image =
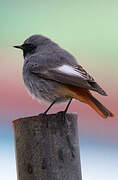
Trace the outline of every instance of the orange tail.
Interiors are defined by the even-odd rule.
[[[68,90],[68,94],[72,97],[78,100],[87,104],[91,107],[103,118],[112,117],[114,116],[112,112],[111,112],[103,105],[94,97],[92,95],[89,90],[82,88],[70,87],[69,85]]]
[[[86,103],[89,105],[102,117],[105,118],[109,117],[113,117],[114,116],[112,112],[111,112],[103,105],[94,97],[90,94],[90,100]]]

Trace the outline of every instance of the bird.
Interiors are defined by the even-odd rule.
[[[44,114],[46,114],[53,105],[56,104],[68,102],[64,112],[65,115],[73,98],[88,105],[98,113],[102,118],[112,117],[115,115],[110,111],[92,95],[92,90],[104,96],[107,96],[106,92],[105,92],[90,74],[81,66],[73,55],[61,47],[56,43],[49,38],[39,34],[31,36],[25,40],[22,45],[13,46],[16,48],[20,48],[23,52],[24,61],[23,70],[23,78],[26,88],[32,97],[34,97],[39,100],[46,102],[50,104]]]

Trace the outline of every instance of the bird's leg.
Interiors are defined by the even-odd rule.
[[[62,121],[64,126],[65,124],[66,123],[68,127],[68,122],[66,122],[66,116],[67,111],[72,100],[72,99],[71,97],[64,111],[60,112],[62,113],[62,118],[63,116]]]
[[[46,115],[50,108],[54,105],[56,101],[53,101],[50,105],[42,115]],[[46,126],[48,129],[48,120],[46,120]],[[45,118],[47,119],[46,116]],[[40,114],[39,113],[39,115],[40,115]]]
[[[47,113],[51,107],[55,104],[56,101],[53,101],[51,104],[46,110],[43,114],[47,114]]]
[[[66,120],[66,114],[70,105],[70,104],[72,100],[72,98],[71,98],[68,103],[64,111],[63,112],[63,124],[65,124],[66,122],[67,128],[69,126],[67,121]]]
[[[72,100],[72,99],[71,97],[64,111],[65,115],[66,114],[70,104]]]

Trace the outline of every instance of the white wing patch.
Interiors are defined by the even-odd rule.
[[[61,73],[67,74],[71,76],[74,75],[74,76],[78,76],[83,78],[83,77],[81,73],[76,70],[78,69],[75,69],[72,67],[68,65],[63,65],[59,67],[58,66],[57,70],[63,72]]]

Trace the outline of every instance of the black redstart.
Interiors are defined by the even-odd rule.
[[[69,101],[67,106],[64,112],[66,112],[72,99],[73,98],[85,103],[92,107],[101,117],[105,118],[114,116],[111,112],[94,97],[91,94],[90,90],[95,91],[104,96],[108,94],[96,83],[92,76],[87,73],[83,68],[83,67],[79,65],[74,57],[70,53],[63,49],[57,44],[48,38],[44,36],[40,35],[33,35],[24,41],[23,45],[19,46],[14,46],[15,48],[19,48],[23,50],[24,62],[23,71],[23,75],[24,83],[30,93],[35,97],[40,100],[44,100],[51,104],[45,112],[46,114],[53,104],[62,102]]]

